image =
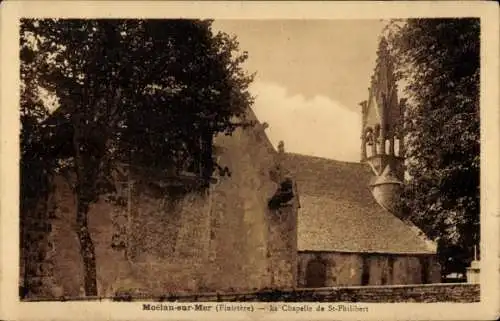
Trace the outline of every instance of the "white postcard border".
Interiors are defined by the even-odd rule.
[[[421,2],[233,2],[93,1],[8,1],[1,4],[1,93],[0,142],[1,162],[0,191],[1,221],[0,228],[1,278],[0,315],[2,319],[12,320],[63,319],[83,320],[114,319],[126,320],[135,319],[167,319],[176,320],[208,318],[235,320],[288,320],[367,319],[488,320],[499,316],[500,289],[499,252],[499,179],[499,122],[499,33],[498,6],[491,2],[461,1]],[[177,312],[143,311],[141,302],[124,303],[110,302],[71,302],[21,303],[18,298],[19,244],[18,226],[19,190],[18,164],[19,156],[19,93],[18,20],[22,17],[124,18],[165,18],[169,17],[235,19],[378,19],[424,17],[480,17],[482,26],[481,43],[481,192],[481,230],[482,234],[481,251],[481,302],[467,304],[451,303],[357,304],[368,308],[368,312],[353,313],[225,312]],[[243,303],[256,307],[267,303]],[[290,303],[290,305],[299,306],[305,303]],[[314,308],[319,304],[311,303]]]

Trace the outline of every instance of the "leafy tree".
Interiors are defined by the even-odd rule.
[[[404,200],[407,216],[431,238],[438,241],[438,249],[444,274],[451,271],[462,272],[473,256],[475,246],[479,246],[480,230],[479,226],[480,206],[479,173],[480,159],[479,73],[480,69],[480,19],[410,19],[403,23],[394,21],[387,30],[394,55],[398,59],[399,75],[406,83],[405,93],[408,98],[406,114],[407,148],[406,154],[409,179],[406,186]]]
[[[84,271],[84,286],[86,295],[97,295],[95,251],[88,227],[87,217],[89,206],[101,196],[115,188],[109,174],[117,161],[124,161],[143,166],[177,171],[192,159],[198,159],[202,178],[207,179],[216,166],[212,157],[212,137],[219,132],[231,133],[238,125],[231,122],[232,117],[241,115],[253,101],[247,89],[253,77],[244,73],[240,65],[247,59],[247,53],[239,54],[237,40],[223,33],[213,35],[210,21],[176,20],[60,20],[22,20],[21,37],[24,43],[21,55],[24,67],[35,59],[37,63],[34,82],[58,98],[60,107],[48,116],[37,117],[45,132],[36,135],[44,147],[46,164],[54,172],[69,170],[75,174],[74,191],[77,203],[76,217]],[[28,126],[23,121],[23,132],[34,134]],[[23,157],[33,151],[25,144],[21,147],[26,152]],[[24,82],[29,83],[29,76],[23,76]],[[28,111],[34,104],[26,104]]]
[[[246,75],[240,66],[247,58],[247,53],[234,57],[238,50],[236,38],[220,33],[214,36],[210,29],[211,21],[201,21],[196,23],[176,20],[175,28],[163,21],[147,22],[145,44],[150,48],[147,53],[158,66],[152,65],[141,73],[149,78],[145,83],[146,99],[137,102],[132,108],[121,140],[123,144],[121,149],[127,151],[131,162],[137,165],[164,167],[170,166],[173,171],[183,167],[187,157],[192,171],[201,171],[206,179],[217,165],[213,163],[211,147],[214,133],[222,132],[231,133],[238,125],[231,122],[232,116],[242,116],[245,109],[253,101],[247,89],[253,77]],[[164,52],[168,59],[167,63],[157,60],[158,52]],[[143,109],[148,108],[148,113],[144,114]]]
[[[33,288],[32,292],[39,293],[39,288],[29,280],[35,279],[36,264],[38,263],[34,258],[29,256],[34,250],[33,241],[26,237],[30,219],[42,213],[47,213],[47,208],[36,207],[39,203],[43,205],[47,204],[47,198],[49,194],[48,173],[49,164],[44,157],[43,148],[41,143],[42,131],[40,120],[46,117],[48,113],[43,102],[37,95],[38,87],[36,80],[36,74],[38,63],[26,48],[28,45],[23,37],[21,43],[21,58],[24,62],[21,66],[20,74],[22,79],[20,101],[20,115],[21,125],[20,142],[22,147],[20,151],[20,179],[21,183],[20,194],[20,227],[21,261],[24,265],[24,284],[20,284],[20,296],[25,297],[27,288]]]

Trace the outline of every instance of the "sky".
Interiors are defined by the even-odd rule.
[[[249,89],[256,98],[253,108],[260,121],[269,123],[269,127],[266,131],[272,143],[276,146],[279,141],[283,140],[287,152],[323,157],[342,161],[359,162],[360,157],[361,108],[358,103],[368,98],[368,87],[375,64],[377,47],[385,22],[380,20],[219,20],[214,22],[213,28],[237,36],[241,51],[248,51],[249,58],[243,67],[251,73],[256,72],[256,79]]]

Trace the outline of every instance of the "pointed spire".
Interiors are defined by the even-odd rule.
[[[396,86],[396,80],[394,72],[394,64],[393,59],[390,52],[388,43],[386,38],[382,37],[379,43],[377,51],[377,57],[375,70],[372,79],[372,86],[375,92],[386,97],[390,99]],[[378,99],[382,99],[379,95]]]
[[[363,108],[362,143],[361,153],[364,160],[372,169],[375,175],[369,185],[373,195],[378,204],[395,215],[399,215],[398,201],[401,193],[404,175],[403,170],[403,160],[396,155],[395,146],[397,140],[400,152],[402,148],[402,135],[398,129],[401,125],[403,114],[398,98],[394,61],[391,55],[389,43],[385,37],[381,37],[378,46],[376,64],[371,78],[367,106]],[[367,145],[371,145],[371,155],[365,158]]]

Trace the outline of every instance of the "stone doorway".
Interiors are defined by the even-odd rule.
[[[319,258],[312,259],[307,265],[306,272],[306,287],[313,288],[322,287],[326,287],[326,262],[325,262]]]

